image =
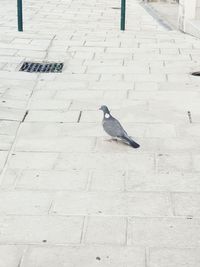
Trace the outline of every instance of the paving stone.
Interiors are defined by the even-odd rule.
[[[76,67],[78,66],[76,65],[72,65],[68,64],[68,66],[64,69],[65,73],[76,74],[84,74],[86,71],[87,67],[85,66]]]
[[[149,71],[148,67],[133,66],[131,67],[118,67],[116,66],[113,70],[113,66],[104,66],[100,67],[96,66],[97,67],[93,66],[92,67],[88,67],[87,72],[90,73],[103,73],[101,74],[107,73],[105,74],[114,73],[124,73],[128,74],[130,73],[134,74],[141,73],[148,73]]]
[[[23,89],[17,90],[12,88],[14,86],[12,86],[11,85],[11,89],[6,90],[5,95],[4,93],[4,98],[15,100],[21,100],[19,101],[25,100],[26,102],[29,98],[31,94],[31,90]],[[16,81],[15,79],[14,81]]]
[[[14,245],[0,245],[0,266],[2,267],[6,266],[7,267],[14,267],[18,264],[20,264],[22,257],[27,247],[19,245],[18,246]],[[9,254],[9,258],[8,256]]]
[[[122,66],[123,64],[123,59],[106,59],[102,60],[85,60],[83,63],[83,65],[92,66]]]
[[[157,90],[158,90],[158,83],[152,82],[136,82],[135,85],[135,90],[143,91],[154,90],[152,91]]]
[[[0,48],[0,55],[9,56],[15,55],[17,52],[17,51],[18,50],[14,49]]]
[[[58,91],[53,89],[51,90],[45,89],[47,90],[34,90],[34,92],[33,92],[31,100],[34,101],[38,100],[40,101],[49,99],[47,100],[49,100],[54,98],[57,92]]]
[[[18,138],[18,139],[15,144],[15,148],[14,151],[30,151],[61,152],[83,152],[92,151],[94,147],[95,143],[95,138],[81,137],[65,137],[59,138],[59,140],[56,138],[50,138],[49,136],[48,140],[46,137],[42,138],[41,137],[37,138],[27,138],[21,137],[23,138]]]
[[[168,218],[146,218],[132,218],[129,220],[128,241],[130,244],[139,246],[158,247],[175,248],[193,247],[195,248],[199,247],[200,227],[199,223],[199,219],[195,219],[191,220],[190,219]]]
[[[37,75],[36,73],[32,73],[27,75],[27,73],[21,72],[13,72],[11,76],[10,73],[7,71],[0,71],[0,78],[3,79],[8,79],[8,80],[10,79],[24,81],[22,80],[28,81],[32,81],[36,79],[36,75]]]
[[[77,51],[74,56],[75,59],[83,59],[92,60],[94,58],[94,54],[96,53],[92,52],[87,52]]]
[[[168,75],[168,80],[171,82],[175,82],[179,81],[184,82],[182,81],[186,82],[189,82],[191,78],[190,77],[188,74],[168,74],[167,77]]]
[[[198,217],[200,212],[200,207],[199,209],[200,203],[200,196],[198,193],[194,194],[190,193],[175,193],[177,194],[173,194],[174,205],[175,209],[175,214],[178,216],[187,216]]]
[[[13,170],[9,169],[10,170],[6,169],[4,173],[0,177],[0,185],[1,189],[9,189],[13,190],[15,186],[16,180],[17,182],[17,177],[19,176],[20,172],[19,170],[11,169]]]
[[[41,244],[45,243],[50,244],[64,244],[79,243],[81,238],[82,218],[77,216],[75,217],[66,217],[60,216],[58,217],[50,216],[3,216],[0,218],[1,230],[1,243],[8,244]],[[23,231],[20,230],[23,224]]]
[[[178,131],[178,135],[183,136],[195,138],[195,137],[199,137],[200,135],[200,125],[196,124],[191,124],[189,125],[184,125],[180,126],[180,127]]]
[[[71,89],[73,89],[73,83],[76,82],[76,84],[81,82],[81,85],[75,87],[78,89],[88,89],[86,88],[89,81],[94,81],[94,82],[99,80],[99,74],[87,73],[64,73],[57,76],[55,76],[55,80],[59,80],[61,82],[65,82],[65,85],[64,90],[66,90],[66,82],[69,82],[69,88],[70,90],[70,85],[72,81]],[[84,60],[84,58],[82,59],[76,59],[75,57],[75,60]],[[74,61],[74,58],[73,59]]]
[[[22,62],[24,59],[23,57],[9,56],[2,56],[1,54],[0,58],[0,62],[4,62],[8,63],[6,62],[13,63],[18,63],[18,64]],[[0,73],[3,75],[3,72]]]
[[[26,254],[23,262],[22,267],[31,267],[35,266],[39,267],[46,266],[52,267],[57,265],[58,263],[60,267],[68,266],[70,267],[74,266],[95,267],[101,265],[106,266],[117,267],[121,267],[124,263],[128,267],[130,267],[134,264],[135,267],[145,267],[145,253],[143,248],[117,246],[115,247],[107,245],[101,246],[92,245],[83,246],[53,247],[40,247],[30,248]]]
[[[114,90],[110,91],[104,91],[104,98],[105,100],[103,101],[108,101],[110,99],[116,99],[114,100],[121,99],[119,100],[127,98],[128,93],[129,92],[125,90],[121,91],[117,90]]]
[[[100,41],[96,42],[89,41],[87,42],[86,40],[85,46],[94,47],[92,46],[102,47],[100,46],[107,47],[119,47],[120,43],[119,41],[117,42],[110,42],[112,41],[108,42],[109,41],[102,42],[98,42]]]
[[[187,248],[183,249],[169,248],[153,248],[151,249],[150,250],[150,255],[149,266],[152,267],[160,266],[161,267],[167,267],[186,266],[195,267],[199,265],[200,261],[200,257],[199,248]]]
[[[19,43],[24,44],[28,44],[32,41],[30,39],[22,38],[16,38],[11,42],[14,43]]]
[[[170,137],[176,137],[176,130],[174,125],[170,124],[166,124],[162,123],[163,124],[155,124],[147,125],[147,126],[145,130],[145,137],[161,137],[165,138]]]
[[[152,73],[164,73],[168,74],[169,82],[174,82],[170,80],[173,80],[177,78],[177,79],[181,77],[181,74],[187,76],[186,74],[188,74],[191,70],[192,72],[192,67],[184,66],[180,66],[179,68],[171,66],[171,67],[162,66],[164,67],[155,66],[150,66],[151,72]],[[187,81],[188,76],[187,78],[185,78],[181,81],[182,83],[185,79]],[[176,75],[178,76],[175,76]]]
[[[200,155],[199,154],[195,155],[194,153],[192,160],[193,158],[193,164],[194,170],[199,171],[200,169],[200,167],[198,163],[199,161]]]
[[[95,90],[72,90],[74,91],[68,90],[70,91],[58,91],[56,94],[55,98],[59,100],[60,99],[87,99],[85,100],[92,99],[97,99],[102,98],[104,93],[103,91]]]
[[[125,53],[121,52],[123,53],[113,53],[109,52],[111,53],[95,53],[95,59],[97,60],[112,59],[120,59],[118,60],[123,59],[132,60],[133,58],[133,53],[127,52],[128,53],[123,52]]]
[[[126,74],[125,73],[124,78],[126,82],[129,81],[134,80],[132,81],[139,82],[162,82],[166,81],[166,75],[162,74],[148,74],[144,73],[146,74]]]
[[[92,178],[90,188],[91,191],[124,191],[124,184],[125,176],[125,172],[121,171],[115,172],[117,171],[107,171],[102,170],[98,171],[94,171],[92,174]]]
[[[37,110],[68,110],[68,109],[70,105],[70,101],[53,100],[38,100],[36,101],[32,101],[30,105],[30,109]]]
[[[199,140],[200,139],[196,137],[191,140],[190,140],[187,138],[182,138],[178,137],[180,138],[169,138],[162,141],[161,150],[164,151],[164,149],[167,153],[167,151],[184,152],[199,152],[200,146],[198,146]]]
[[[46,52],[44,51],[35,51],[23,50],[19,50],[17,53],[17,55],[22,57],[26,57],[26,60],[28,60],[32,58],[34,60],[32,61],[41,60],[39,61],[43,60],[44,56],[45,58]]]
[[[77,122],[79,114],[79,112],[75,111],[50,111],[52,110],[46,111],[48,110],[42,111],[33,110],[29,111],[28,115],[26,118],[27,121],[34,121],[55,122]]]
[[[0,63],[0,70],[4,69],[4,68],[6,64],[7,63],[2,63],[4,62]]]
[[[23,124],[20,129],[20,136],[22,137],[31,138],[43,138],[47,135],[50,137],[58,137],[58,136],[62,137],[67,136],[76,137],[81,136],[79,137],[89,136],[93,137],[100,136],[105,136],[105,132],[103,130],[102,126],[98,123],[83,123],[85,124],[79,123],[63,123],[41,122],[36,122],[32,123],[30,122],[26,122],[28,123],[23,123]]]
[[[200,188],[199,175],[198,173],[189,172],[189,173],[182,171],[178,172],[173,170],[169,171],[166,170],[165,172],[161,173],[150,173],[149,171],[148,175],[139,173],[134,171],[130,171],[126,180],[126,190],[129,191],[154,191],[180,192],[200,192]]]
[[[30,138],[38,137],[42,138],[46,136],[47,135],[50,137],[54,137],[59,136],[63,125],[62,123],[46,122],[23,122],[25,123],[21,124],[20,131],[20,137],[23,138],[23,137]],[[75,125],[73,124],[77,125],[77,123],[71,124]]]
[[[12,169],[38,169],[45,170],[52,169],[58,156],[58,153],[50,153],[28,152],[17,152],[13,153],[9,161],[9,168]]]
[[[11,147],[14,140],[14,136],[0,135],[0,150],[9,150]]]
[[[120,215],[125,216],[129,215],[134,216],[168,216],[172,214],[169,197],[166,193],[119,193],[104,192],[76,193],[60,193],[56,195],[53,211],[55,214],[70,215],[80,214],[83,215],[95,215],[99,214],[108,215]]]
[[[8,151],[0,151],[0,172],[2,170],[6,161],[8,153]]]
[[[132,90],[134,87],[134,81],[132,78],[129,82],[123,81],[115,81],[115,82],[111,80],[112,81],[105,81],[93,82],[89,84],[89,89],[96,90]]]
[[[96,122],[101,122],[102,120],[102,114],[98,111],[83,111],[82,114],[81,118],[81,122],[85,122],[89,123]]]
[[[172,171],[183,171],[187,172],[192,170],[192,158],[189,153],[187,155],[186,153],[182,154],[164,154],[160,153],[162,154],[158,154],[157,161],[157,167],[160,172]]]
[[[5,98],[2,97],[1,99],[0,106],[1,107],[13,108],[20,109],[25,109],[26,107],[26,102],[22,100]]]
[[[13,109],[5,107],[0,107],[0,120],[4,120],[17,121],[21,121],[25,112],[22,110],[14,108]]]
[[[38,215],[47,214],[50,208],[53,197],[53,195],[49,193],[30,192],[16,191],[3,191],[5,192],[0,192],[0,214],[5,215],[9,215],[13,214],[18,215]]]
[[[65,190],[84,191],[86,189],[88,178],[88,173],[83,171],[49,171],[34,170],[32,171],[26,170],[28,171],[23,171],[19,176],[18,174],[18,179],[16,183],[16,187],[17,189],[32,190]],[[5,181],[7,177],[5,175]]]
[[[132,149],[130,153],[89,153],[79,154],[75,153],[65,154],[61,154],[57,161],[55,168],[58,170],[74,169],[94,169],[101,170],[99,169],[110,170],[120,170],[133,169],[137,171],[145,172],[154,170],[154,155],[146,153],[142,154],[138,153],[134,154],[133,153]],[[54,155],[49,154],[53,157]]]
[[[126,219],[122,217],[112,217],[109,216],[105,217],[89,217],[86,230],[84,241],[87,244],[103,244],[103,245],[107,244],[120,245],[124,245],[126,241]]]
[[[94,56],[94,53],[103,53],[105,49],[105,47],[98,47],[92,46],[94,47],[90,46],[89,47],[87,46],[69,46],[67,50],[67,51],[74,52],[75,54],[75,58],[78,51],[78,53],[81,53],[86,52],[88,56],[89,55],[90,55],[91,52]],[[93,60],[93,56],[92,58],[88,57],[87,58],[88,62],[89,61]],[[84,60],[84,57],[80,57],[79,60]]]
[[[112,81],[122,81],[123,79],[123,74],[119,73],[121,74],[116,73],[118,74],[111,74],[104,73],[100,74],[100,81],[109,81],[107,82]]]

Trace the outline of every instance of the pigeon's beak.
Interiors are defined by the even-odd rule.
[[[99,110],[102,110],[102,107],[100,107]]]

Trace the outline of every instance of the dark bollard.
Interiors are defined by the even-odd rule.
[[[125,28],[125,22],[126,8],[126,0],[121,0],[121,30],[123,30],[124,32]]]
[[[18,21],[18,31],[23,31],[23,20],[22,5],[22,0],[17,0],[17,7]]]

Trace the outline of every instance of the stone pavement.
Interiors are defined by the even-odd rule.
[[[200,100],[200,78],[191,76],[189,72],[200,69],[200,40],[176,31],[169,31],[157,23],[140,5],[136,0],[130,0],[127,4],[127,31],[119,32],[119,0],[72,0],[24,1],[24,33],[19,33],[16,29],[16,2],[9,0],[2,0],[0,14],[0,168],[1,172],[0,185],[0,267],[99,267],[200,267]],[[142,145],[137,151],[121,143],[109,142],[101,126],[102,113],[98,109],[101,104],[107,104],[135,140]],[[63,74],[34,74],[18,72],[19,68],[24,60],[44,61],[61,60],[65,63]]]

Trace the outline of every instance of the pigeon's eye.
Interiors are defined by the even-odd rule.
[[[109,118],[110,116],[107,112],[105,115],[105,118]]]

